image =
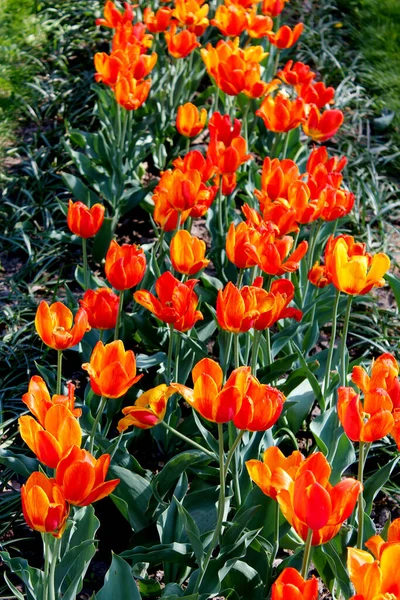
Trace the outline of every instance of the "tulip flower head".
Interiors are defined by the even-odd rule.
[[[104,18],[98,18],[95,22],[97,26],[104,26],[110,28],[116,29],[120,25],[124,25],[125,23],[132,22],[134,16],[133,9],[132,5],[127,2],[123,4],[125,9],[122,14],[117,8],[114,2],[107,0],[104,7]]]
[[[207,151],[207,155],[216,167],[219,174],[230,174],[236,172],[239,166],[251,158],[251,155],[246,154],[246,141],[240,134],[241,125],[239,119],[233,119],[233,126],[229,115],[222,115],[216,111],[212,116],[209,122],[210,139],[210,143]]]
[[[21,494],[22,508],[25,520],[30,528],[43,533],[51,533],[54,537],[59,538],[62,536],[69,513],[69,509],[64,496],[62,488],[56,483],[55,479],[50,479],[40,472],[33,472],[26,482],[21,488]]]
[[[180,134],[190,138],[198,135],[204,128],[207,117],[207,112],[204,108],[199,111],[197,107],[189,102],[178,107],[176,122],[176,128]]]
[[[326,110],[321,114],[319,108],[314,104],[312,104],[307,112],[308,113],[303,123],[303,129],[304,133],[315,141],[322,142],[326,141],[335,135],[341,126],[344,120],[344,116],[341,110],[335,109]]]
[[[250,477],[255,484],[261,489],[264,494],[276,500],[278,491],[273,482],[273,475],[276,469],[281,469],[290,476],[293,480],[300,466],[305,460],[304,456],[298,451],[294,451],[287,459],[277,446],[271,446],[264,452],[262,461],[253,459],[245,462]]]
[[[122,412],[125,416],[118,422],[118,432],[124,432],[128,427],[133,426],[142,429],[147,429],[158,425],[163,419],[165,415],[168,400],[171,395],[175,393],[174,389],[164,384],[162,384],[145,392],[139,396],[134,405],[123,408]]]
[[[152,33],[160,33],[166,31],[170,25],[171,20],[172,16],[172,8],[161,6],[155,13],[148,7],[145,8],[143,14],[143,19],[146,26],[148,30]]]
[[[88,372],[90,376],[90,383],[93,391],[98,395],[109,398],[119,398],[127,393],[127,392],[143,375],[136,375],[136,360],[135,355],[132,350],[125,350],[122,340],[117,340],[105,345],[100,340],[94,347],[89,363],[83,363],[82,368]]]
[[[289,567],[283,570],[272,586],[272,591],[271,600],[318,600],[318,581],[314,576],[306,581],[296,569]]]
[[[289,0],[262,0],[261,12],[265,15],[267,15],[271,17],[275,17],[281,14],[286,4]]]
[[[187,231],[182,229],[177,232],[171,241],[170,248],[170,255],[173,268],[180,273],[188,275],[194,275],[209,264],[209,260],[205,258],[206,246],[204,241],[192,235]]]
[[[55,302],[49,306],[43,299],[40,304],[37,310],[35,320],[35,327],[38,334],[44,343],[48,346],[56,350],[65,350],[78,344],[82,339],[85,333],[90,330],[87,314],[85,308],[80,308],[74,317],[70,309],[60,302]]]
[[[167,43],[168,52],[175,58],[183,58],[189,55],[196,48],[201,45],[196,38],[196,34],[186,29],[177,33],[177,26],[175,21],[171,23],[170,30],[165,32],[165,39]]]
[[[260,108],[256,111],[256,115],[262,118],[265,126],[268,130],[276,133],[287,132],[298,127],[304,120],[304,101],[299,97],[294,100],[290,100],[280,93],[274,97],[269,93],[262,102]]]
[[[294,63],[294,60],[289,60],[286,64],[283,69],[277,72],[277,76],[288,85],[297,86],[301,85],[310,84],[316,76],[309,66],[301,62]]]
[[[173,325],[176,330],[184,332],[192,328],[198,320],[202,320],[203,316],[201,312],[197,310],[198,298],[193,289],[198,280],[190,279],[183,283],[178,280],[169,272],[165,272],[156,281],[155,287],[158,298],[148,291],[142,290],[135,292],[134,298],[136,302],[152,312],[157,318],[166,323]]]
[[[273,21],[271,17],[267,15],[261,15],[256,13],[256,8],[253,8],[248,14],[248,18],[247,31],[250,37],[256,39],[260,39],[268,36],[272,32],[273,28]]]
[[[348,548],[348,555],[347,566],[351,581],[357,594],[350,599],[353,600],[398,600],[400,597],[400,581],[398,575],[398,567],[400,560],[400,543],[395,543],[385,547],[381,553],[379,561],[374,560],[373,556],[368,552],[354,548]]]
[[[234,4],[226,5],[222,4],[218,6],[215,14],[215,18],[211,20],[211,24],[219,29],[219,30],[224,36],[231,37],[239,36],[244,32],[247,27],[248,21],[248,14],[245,8],[240,5]]]
[[[73,203],[72,200],[69,200],[67,219],[69,229],[76,235],[85,239],[95,236],[103,224],[105,208],[100,204],[95,204],[90,208],[81,202],[77,202]]]
[[[146,268],[146,257],[140,246],[134,245],[124,244],[120,246],[115,240],[112,240],[106,255],[105,268],[106,277],[114,288],[121,291],[130,289],[138,284],[143,278]]]
[[[80,417],[82,413],[82,410],[74,407],[75,397],[74,398],[75,385],[71,382],[68,383],[68,395],[54,395],[51,397],[46,384],[42,377],[35,375],[30,380],[27,393],[22,396],[22,400],[41,425],[44,426],[46,414],[51,407],[57,404],[61,404],[67,407],[74,417]]]
[[[56,482],[62,489],[66,500],[71,504],[78,506],[86,506],[107,496],[113,492],[120,480],[117,479],[105,481],[110,462],[110,455],[105,454],[96,459],[87,451],[79,448],[78,446],[72,446],[67,455],[58,463],[56,471]]]
[[[382,532],[384,536],[380,535],[375,535],[370,538],[365,542],[365,546],[369,549],[378,561],[381,557],[382,553],[384,549],[391,545],[400,543],[400,517],[391,522],[387,529],[386,535]],[[385,528],[386,531],[386,525]]]
[[[365,442],[373,442],[381,439],[390,433],[394,426],[394,420],[392,415],[393,407],[390,397],[379,389],[373,391],[366,395],[364,399],[364,404],[361,403],[360,396],[350,387],[340,387],[338,391],[338,413],[340,421],[347,435],[352,441]]]
[[[116,323],[120,298],[110,289],[105,287],[94,290],[90,289],[86,291],[82,300],[80,300],[80,305],[87,311],[89,323],[92,328],[103,330],[114,328]]]
[[[290,48],[297,42],[303,31],[304,26],[303,23],[298,23],[292,30],[288,25],[284,25],[276,32],[271,32],[268,36],[270,43],[280,49],[286,49]]]

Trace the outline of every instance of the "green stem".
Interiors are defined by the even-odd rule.
[[[62,359],[63,355],[62,350],[58,350],[57,357],[57,379],[56,390],[56,394],[59,395],[61,394],[62,382]]]
[[[184,441],[188,444],[200,450],[206,454],[214,459],[216,459],[216,455],[211,451],[205,448],[190,438],[181,433],[177,430],[168,424],[164,421],[161,421],[160,424],[161,424],[169,431]]]
[[[236,285],[236,287],[240,289],[241,286],[243,281],[244,273],[244,269],[239,269],[238,277]]]
[[[61,537],[60,539],[55,539],[53,546],[53,552],[52,559],[50,564],[49,577],[49,600],[56,600],[55,585],[55,571],[58,560],[58,554],[59,546],[61,541]]]
[[[87,240],[84,238],[82,238],[82,242],[83,264],[84,286],[86,292],[89,288],[88,266],[87,253]]]
[[[101,341],[103,341],[104,333],[105,330],[104,329],[100,329],[99,332],[99,341],[103,342]]]
[[[279,504],[276,500],[275,505],[276,503],[275,512],[275,517],[274,540],[274,544],[271,559],[271,567],[278,553],[280,542],[280,509]]]
[[[217,206],[218,214],[218,229],[220,237],[223,238],[224,236],[223,215],[222,198],[223,200],[222,188],[223,182],[222,175],[220,175],[219,191],[218,196],[218,202]]]
[[[275,136],[274,141],[272,145],[270,155],[271,159],[273,158],[277,158],[277,156],[276,154],[280,139],[280,135],[279,133],[275,133]]]
[[[352,301],[352,295],[348,296],[346,311],[343,328],[340,357],[341,369],[341,378],[340,382],[341,386],[345,386],[347,382],[346,356],[346,351],[347,337],[349,325],[350,316]]]
[[[324,384],[324,389],[323,391],[325,397],[329,387],[330,379],[331,367],[333,355],[336,336],[337,324],[337,314],[338,306],[340,298],[340,291],[337,289],[333,307],[332,320],[332,326],[331,335],[327,360],[325,373]]]
[[[228,337],[228,341],[226,350],[225,359],[225,363],[223,368],[224,374],[224,380],[226,380],[227,374],[228,369],[229,371],[231,353],[233,338],[236,335],[233,333],[227,332]]]
[[[110,456],[110,462],[111,462],[113,458],[119,447],[120,442],[122,438],[124,432],[120,432],[120,433],[117,440],[116,444],[113,450],[111,455]]]
[[[271,345],[270,334],[270,330],[267,328],[265,331],[266,342],[267,352],[267,357],[268,365],[271,365],[272,363],[272,354]]]
[[[287,152],[288,148],[289,137],[289,133],[286,133],[285,137],[284,144],[282,152],[282,156],[281,160],[284,160],[286,157]]]
[[[97,413],[94,421],[90,435],[89,451],[91,455],[92,454],[93,454],[94,443],[97,427],[99,423],[103,413],[107,399],[105,396],[102,396],[101,399]]]
[[[225,505],[225,479],[224,454],[223,425],[219,423],[218,424],[219,454],[220,476],[220,488],[218,504],[218,513],[217,522],[212,539],[210,543],[209,548],[204,561],[200,567],[198,576],[194,590],[194,595],[198,592],[210,561],[212,554],[218,542],[222,527]]]
[[[182,338],[179,335],[176,340],[175,347],[175,353],[174,378],[177,383],[179,380],[179,366],[180,352]]]
[[[167,358],[167,362],[166,373],[167,383],[171,383],[172,371],[172,356],[173,352],[174,332],[174,328],[173,324],[169,324],[169,341]]]
[[[364,522],[363,491],[361,486],[361,490],[358,499],[358,524],[357,545],[356,547],[361,550],[363,549],[364,537]],[[365,460],[366,456],[365,449],[365,443],[360,441],[359,446],[358,476],[357,477],[358,481],[363,485],[363,477]]]
[[[44,560],[44,570],[43,593],[43,600],[48,600],[49,588],[49,568],[50,562],[49,558],[48,535],[50,535],[46,533],[42,533],[43,548]]]
[[[260,331],[256,329],[254,331],[254,335],[252,351],[251,372],[253,376],[256,376],[257,369],[257,365],[258,353],[261,336],[261,331]]]
[[[240,430],[227,455],[225,466],[225,473],[227,473],[230,465],[230,463],[234,455],[235,451],[239,444],[244,434],[244,430]]]
[[[119,301],[117,317],[114,334],[114,340],[118,340],[119,338],[119,330],[121,322],[122,313],[123,305],[124,292],[120,291],[119,297]]]
[[[235,334],[234,335],[234,361],[235,369],[239,368],[240,364],[240,356],[239,337],[239,333]]]
[[[303,559],[301,571],[301,574],[304,579],[307,579],[308,572],[311,555],[313,530],[309,529],[308,531],[307,538],[304,549]]]

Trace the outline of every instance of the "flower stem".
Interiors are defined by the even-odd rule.
[[[119,303],[118,307],[117,320],[115,326],[114,337],[114,341],[119,339],[119,329],[121,322],[123,303],[124,292],[120,290],[119,299]]]
[[[110,462],[111,462],[113,458],[119,447],[120,442],[122,438],[124,432],[122,430],[119,435],[117,439],[116,445],[115,446],[110,457]]]
[[[311,556],[312,544],[313,529],[309,529],[308,531],[307,538],[304,549],[303,559],[301,571],[301,574],[304,579],[306,579],[308,574],[310,560]]]
[[[198,576],[194,590],[194,595],[198,592],[205,574],[213,552],[218,542],[220,535],[223,521],[225,505],[225,479],[224,454],[223,425],[219,423],[218,424],[219,453],[220,475],[220,488],[218,504],[218,511],[217,522],[212,539],[210,543],[209,548],[203,563],[200,567]]]
[[[92,454],[93,454],[94,443],[97,427],[99,423],[104,410],[104,409],[107,399],[105,396],[102,396],[100,402],[98,410],[94,421],[90,435],[89,451],[91,455]]]
[[[43,593],[43,600],[48,600],[49,586],[49,568],[50,562],[49,558],[48,537],[48,533],[42,533],[43,548],[44,560],[44,570]]]
[[[239,337],[239,333],[235,334],[234,335],[234,361],[235,369],[239,368],[240,364],[240,356]]]
[[[337,312],[340,296],[340,290],[337,289],[333,307],[332,320],[332,325],[331,336],[326,366],[324,382],[324,396],[326,397],[327,392],[329,387],[331,367],[333,355],[336,336],[337,324]]]
[[[225,465],[225,473],[227,473],[230,465],[230,463],[234,455],[235,451],[239,444],[244,434],[244,430],[240,430],[228,453]]]
[[[216,455],[211,451],[205,448],[190,438],[181,433],[170,425],[165,422],[166,421],[161,421],[160,424],[161,424],[169,431],[190,445],[200,450],[214,459],[216,459]]]
[[[357,548],[362,550],[363,546],[364,538],[364,520],[363,493],[362,487],[358,499],[358,521]],[[363,485],[363,477],[365,460],[366,456],[365,447],[365,443],[360,440],[359,447],[359,452],[358,473],[357,478],[359,482]]]
[[[55,585],[55,571],[58,560],[58,554],[59,546],[61,539],[55,539],[53,547],[53,554],[51,558],[49,573],[49,600],[56,600]]]
[[[276,503],[275,512],[275,517],[274,540],[274,544],[271,559],[271,568],[273,565],[273,563],[277,555],[279,549],[280,539],[280,509],[279,504],[276,500],[275,505]]]
[[[346,349],[347,337],[349,325],[350,316],[352,301],[352,295],[349,295],[348,297],[342,335],[340,359],[341,365],[341,381],[340,379],[341,386],[345,386],[347,382],[346,356]]]
[[[86,238],[82,238],[82,244],[83,264],[84,286],[86,292],[89,288],[88,265],[87,252],[87,242]]]
[[[282,152],[282,156],[281,160],[284,160],[286,157],[287,152],[288,148],[289,137],[289,133],[286,133],[285,137],[284,144]],[[295,246],[294,247],[295,249]]]
[[[174,378],[177,383],[179,380],[179,361],[180,357],[181,341],[182,341],[180,336],[178,336],[175,343],[175,357],[174,374]]]
[[[56,394],[59,395],[61,394],[62,382],[62,356],[63,358],[62,350],[58,350],[57,359],[57,379],[56,390]]]
[[[218,215],[218,229],[220,237],[223,238],[224,236],[223,216],[222,199],[223,199],[222,188],[223,182],[222,175],[220,175],[219,191],[218,196],[218,203],[217,207]]]
[[[172,356],[173,352],[174,332],[174,328],[173,324],[169,324],[169,341],[167,358],[166,375],[168,385],[171,381],[172,373]]]
[[[227,335],[228,335],[228,339],[225,356],[225,363],[223,367],[224,375],[224,381],[226,380],[227,372],[229,368],[230,364],[231,350],[232,348],[233,338],[235,334],[233,333],[228,332]]]
[[[254,332],[253,344],[252,351],[251,372],[253,376],[256,376],[257,368],[257,363],[259,347],[261,335],[261,331],[255,329]]]

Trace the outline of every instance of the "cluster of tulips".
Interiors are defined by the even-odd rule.
[[[109,85],[121,110],[137,110],[148,98],[152,81],[147,78],[157,63],[157,53],[149,53],[155,36],[163,32],[170,57],[182,59],[195,51],[210,24],[226,38],[199,50],[218,97],[223,93],[227,114],[188,102],[181,105],[173,117],[178,133],[187,138],[186,152],[162,172],[152,195],[156,242],[145,248],[112,240],[105,255],[104,272],[109,285],[95,288],[88,260],[87,240],[96,236],[102,228],[106,207],[69,201],[67,221],[71,233],[82,239],[84,290],[76,316],[61,302],[40,302],[34,323],[42,342],[58,353],[55,395],[40,376],[33,376],[23,400],[32,414],[19,417],[20,435],[44,467],[31,475],[21,491],[23,513],[29,526],[43,534],[46,555],[49,534],[60,541],[67,525],[71,506],[84,507],[114,492],[120,480],[106,480],[108,468],[128,428],[151,429],[159,425],[219,463],[220,483],[216,525],[192,585],[192,594],[202,594],[214,553],[221,541],[226,519],[226,484],[232,475],[236,509],[243,501],[237,479],[239,450],[260,432],[271,431],[282,415],[286,400],[277,376],[271,386],[257,379],[257,372],[268,365],[274,370],[270,328],[286,328],[292,319],[300,323],[310,293],[333,283],[336,292],[333,304],[332,329],[322,389],[325,409],[331,406],[350,441],[359,443],[358,479],[347,477],[331,484],[332,467],[321,451],[304,456],[298,449],[286,457],[276,444],[266,448],[261,461],[254,457],[244,462],[250,479],[275,503],[272,566],[280,548],[279,526],[281,513],[305,545],[301,572],[290,566],[283,569],[272,585],[272,600],[317,600],[318,579],[308,578],[312,547],[326,544],[339,533],[345,520],[358,523],[357,547],[348,550],[348,573],[356,592],[353,600],[400,600],[400,585],[396,565],[400,557],[400,520],[394,521],[387,530],[387,539],[377,536],[364,540],[363,468],[371,444],[391,434],[400,450],[400,388],[398,363],[386,352],[374,361],[369,375],[361,366],[354,366],[350,380],[362,391],[364,400],[348,383],[346,345],[352,298],[382,286],[391,261],[384,253],[370,254],[365,245],[346,234],[328,236],[322,265],[315,256],[322,225],[347,216],[354,206],[354,195],[342,184],[346,157],[331,156],[327,148],[320,145],[310,150],[304,170],[298,162],[286,157],[290,132],[301,125],[305,136],[322,143],[334,136],[343,122],[343,112],[329,108],[336,91],[323,85],[308,65],[290,60],[279,70],[280,51],[293,47],[303,31],[303,24],[279,26],[279,16],[288,0],[226,0],[208,21],[209,6],[198,0],[176,0],[173,7],[163,5],[155,12],[146,7],[142,21],[134,22],[133,7],[127,3],[123,13],[109,0],[97,24],[113,29],[112,52],[95,54],[96,81]],[[136,310],[149,310],[157,327],[165,329],[168,351],[154,387],[140,392],[133,406],[124,406],[117,423],[113,419],[120,406],[108,411],[109,404],[123,397],[139,380],[135,355],[122,341],[124,310],[132,301]],[[192,365],[192,388],[178,378],[181,342],[195,338],[196,323],[205,319],[196,289],[204,269],[214,266],[221,279],[214,306],[207,306],[219,328],[219,361],[206,357]],[[90,328],[99,332],[89,361],[81,365],[90,378],[90,392],[82,400],[92,426],[83,430],[79,423],[83,409],[75,407],[75,386],[70,381],[67,394],[63,395],[62,361],[64,351],[79,345]],[[262,99],[254,112],[273,136],[256,185],[239,210],[229,208],[243,178],[257,170],[247,170],[258,159],[249,150],[248,121],[253,99]],[[171,398],[181,396],[218,435],[218,454],[175,429],[170,422]],[[332,364],[336,339],[338,309],[341,293],[348,297],[340,349],[340,388],[332,390]],[[208,259],[206,242],[192,234],[193,220],[204,217],[212,223],[213,252]],[[55,600],[54,571],[45,563],[45,599]],[[243,93],[247,96],[240,122],[230,98]],[[112,453],[104,455],[100,441],[116,430]],[[192,151],[189,145],[201,134],[201,140]],[[224,424],[230,433],[227,452]],[[307,279],[300,285],[302,265]]]

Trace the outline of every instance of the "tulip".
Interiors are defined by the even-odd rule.
[[[262,13],[271,17],[275,17],[279,15],[282,11],[284,9],[285,5],[289,0],[263,0],[261,9]]]
[[[289,60],[286,64],[283,69],[277,72],[277,76],[283,81],[289,85],[295,86],[299,86],[306,85],[310,84],[316,76],[309,66],[301,62],[294,63],[293,60]]]
[[[143,14],[143,20],[146,25],[148,30],[152,33],[158,33],[165,32],[170,25],[171,20],[172,16],[172,9],[167,7],[161,7],[154,13],[149,7],[145,7]]]
[[[50,479],[40,472],[33,472],[26,482],[21,488],[21,497],[23,514],[27,524],[30,528],[43,533],[51,533],[54,537],[59,538],[62,536],[69,513],[69,509],[64,497],[62,488],[56,483],[55,479]]]
[[[248,379],[248,383],[246,391],[243,397],[240,409],[233,419],[233,423],[238,429],[252,431],[265,431],[273,426],[280,416],[286,399],[282,392],[268,385],[260,384],[257,378],[251,375]]]
[[[304,26],[303,23],[298,23],[292,31],[289,26],[285,25],[280,28],[277,32],[272,32],[267,36],[271,44],[275,46],[280,49],[287,49],[292,47],[298,40],[303,31]]]
[[[365,396],[379,389],[382,394],[389,396],[394,408],[400,408],[400,381],[398,377],[399,373],[399,366],[394,356],[389,353],[384,353],[373,361],[371,369],[371,377],[367,373],[361,366],[354,366],[352,374],[352,381],[361,389]]]
[[[246,467],[250,477],[254,482],[262,491],[266,495],[276,500],[278,491],[273,482],[273,475],[276,469],[281,469],[289,475],[293,480],[300,466],[305,460],[304,456],[298,451],[294,451],[290,456],[286,458],[277,446],[271,446],[264,452],[262,461],[256,460],[252,460],[246,461]]]
[[[86,291],[82,300],[80,300],[80,305],[87,311],[89,324],[93,328],[102,330],[114,328],[116,324],[120,299],[118,295],[114,294],[112,290],[106,287],[104,288],[100,288],[94,291],[90,289]]]
[[[307,172],[317,178],[320,178],[319,174],[322,170],[325,176],[334,172],[337,173],[341,172],[348,162],[346,157],[337,158],[339,157],[329,157],[327,149],[325,146],[314,147],[314,148],[310,155],[306,166]]]
[[[69,200],[67,219],[68,226],[74,234],[85,239],[95,236],[100,229],[103,223],[105,208],[100,204],[95,204],[90,208],[81,202],[77,202],[73,203],[72,200]]]
[[[279,199],[288,199],[288,192],[290,185],[300,179],[300,173],[296,164],[291,159],[285,159],[281,161],[278,159],[272,159],[268,156],[264,159],[261,177],[261,191],[254,189],[254,193],[260,203],[261,211],[264,211],[266,205],[272,201]]]
[[[68,454],[58,463],[56,471],[56,482],[62,488],[66,500],[71,504],[83,507],[88,505],[105,497],[112,493],[120,480],[116,479],[108,481],[105,481],[110,462],[110,455],[106,454],[102,455],[96,460],[88,451],[81,449],[77,446],[72,446]]]
[[[353,583],[356,593],[351,600],[397,600],[400,596],[400,583],[398,575],[398,567],[400,559],[400,543],[395,543],[385,548],[382,552],[379,561],[375,561],[372,555],[365,551],[354,548],[348,548],[348,557],[347,566],[351,581]]]
[[[137,110],[147,99],[151,85],[151,81],[150,79],[138,81],[133,77],[120,77],[115,86],[115,98],[117,102],[127,110]]]
[[[128,2],[124,3],[125,12],[121,14],[122,13],[115,6],[114,2],[107,0],[107,1],[104,7],[104,18],[98,18],[95,22],[98,26],[102,25],[106,27],[116,29],[118,25],[122,25],[133,20],[134,14],[132,9],[133,7]]]
[[[334,537],[340,529],[342,524],[352,513],[363,485],[358,481],[350,478],[344,479],[334,486],[329,483],[331,468],[325,457],[320,453],[316,453],[309,456],[302,464],[295,474],[293,478],[282,469],[275,469],[272,478],[272,484],[277,491],[277,499],[281,510],[285,517],[303,540],[307,540],[309,530],[312,530],[311,545],[317,545],[324,544]]]
[[[223,290],[219,290],[217,298],[216,311],[218,325],[223,329],[237,334],[246,332],[254,326],[254,321],[259,315],[257,308],[257,303],[256,292],[260,289],[249,286],[246,286],[240,290],[233,284],[230,281]],[[270,302],[271,306],[273,302],[271,298]]]
[[[89,363],[83,363],[82,368],[88,372],[90,376],[90,383],[94,393],[107,398],[119,398],[127,393],[128,389],[134,385],[143,375],[136,375],[136,362],[135,355],[132,350],[125,351],[124,345],[121,340],[117,340],[105,345],[100,340],[95,346],[91,355]]]
[[[55,302],[49,306],[43,299],[40,304],[36,312],[35,323],[36,331],[44,343],[48,346],[56,350],[61,351],[72,347],[78,344],[82,339],[85,333],[90,330],[87,314],[85,308],[80,308],[74,318],[71,311],[62,302]]]
[[[187,27],[188,31],[192,32],[197,36],[201,36],[209,24],[207,17],[209,9],[208,5],[204,4],[204,0],[196,1],[198,0],[175,0],[175,7],[173,10],[172,15],[178,22],[179,26],[183,27]]]
[[[198,135],[204,128],[207,117],[207,112],[204,108],[199,112],[198,108],[192,103],[189,102],[178,107],[176,122],[176,128],[180,134],[190,138]]]
[[[82,413],[82,410],[74,407],[74,403],[75,399],[74,395],[75,387],[71,381],[68,385],[68,396],[60,395],[55,395],[51,398],[46,384],[42,377],[35,375],[30,380],[27,393],[22,396],[22,400],[36,418],[40,425],[44,426],[46,414],[51,407],[57,404],[61,404],[67,407],[74,417],[80,417]]]
[[[82,434],[81,429],[77,420],[70,410],[64,404],[54,404],[46,413],[43,426],[30,416],[21,416],[19,419],[19,428],[21,437],[42,463],[52,468],[56,467],[60,459],[68,452],[72,445],[80,446]]]
[[[184,157],[179,157],[173,161],[173,166],[175,167],[183,173],[186,173],[194,170],[199,172],[201,176],[201,180],[203,183],[207,183],[209,179],[213,176],[216,170],[209,157],[205,157],[197,150],[187,152]]]
[[[394,420],[392,415],[393,405],[389,396],[382,392],[378,389],[366,395],[364,402],[364,407],[361,403],[359,395],[351,387],[340,387],[338,391],[338,413],[340,421],[347,435],[352,441],[365,442],[372,442],[381,439],[390,433],[394,425]]]
[[[304,102],[301,98],[297,98],[293,101],[279,94],[275,98],[270,95],[265,97],[260,107],[256,112],[256,115],[261,117],[267,129],[274,132],[287,132],[298,127],[304,120]]]
[[[215,18],[211,20],[211,24],[219,29],[224,36],[233,37],[240,36],[247,27],[248,18],[247,11],[242,6],[234,4],[229,5],[219,5],[215,14]]]
[[[143,278],[146,268],[146,258],[144,253],[140,246],[134,245],[124,244],[120,246],[115,240],[112,240],[108,249],[105,262],[105,269],[106,277],[114,288],[121,291],[129,289],[137,285]]]
[[[335,135],[343,123],[344,117],[343,113],[337,109],[326,110],[321,114],[317,106],[313,104],[311,105],[308,113],[303,123],[303,130],[306,135],[319,142],[323,142],[329,139]]]
[[[298,96],[302,98],[306,105],[315,105],[319,109],[324,108],[327,104],[331,104],[334,102],[335,90],[332,86],[327,88],[323,82],[318,82],[316,83],[308,83],[301,85],[297,87]]]
[[[391,545],[400,543],[400,518],[397,518],[391,523],[387,529],[385,539],[380,535],[375,535],[370,538],[365,542],[365,546],[370,550],[377,560],[380,560],[382,554],[385,548]]]
[[[120,420],[117,428],[120,433],[124,432],[128,427],[133,426],[142,429],[147,429],[159,424],[164,418],[167,406],[168,399],[176,391],[164,384],[162,384],[140,395],[133,406],[124,407],[122,411],[125,417]]]
[[[355,198],[354,194],[346,190],[331,188],[333,187],[326,187],[319,196],[318,201],[321,209],[320,216],[324,221],[333,221],[347,215],[353,209]]]
[[[268,200],[266,204],[264,204],[263,214],[261,215],[254,209],[245,203],[242,207],[242,211],[247,220],[247,225],[252,226],[256,229],[262,226],[263,222],[267,222],[270,221],[275,224],[280,235],[284,236],[289,233],[298,232],[299,228],[297,222],[297,213],[295,208],[291,207],[287,201],[283,199],[279,199],[273,202]]]
[[[291,281],[284,279],[273,280],[271,285],[270,292],[266,295],[260,292],[266,292],[260,289],[258,293],[259,295],[257,307],[259,315],[254,322],[254,328],[260,331],[269,328],[279,320],[286,318],[293,318],[299,322],[302,318],[302,311],[288,306],[294,297],[294,286]],[[273,302],[272,306],[270,305],[269,298],[273,298]]]
[[[170,255],[173,268],[180,273],[187,275],[193,275],[208,265],[210,261],[205,258],[206,246],[205,242],[196,237],[191,235],[188,231],[182,229],[177,232],[171,241],[170,248]]]
[[[228,174],[236,172],[240,165],[247,161],[252,156],[246,153],[246,141],[240,134],[240,121],[234,118],[232,126],[229,115],[222,115],[216,111],[212,116],[209,122],[210,139],[210,143],[207,151],[207,155],[216,167],[219,173]]]
[[[152,42],[153,36],[146,33],[146,26],[144,23],[138,22],[134,24],[127,22],[122,26],[117,28],[112,39],[112,51],[121,50],[129,52],[130,49],[135,46],[139,48],[142,54],[146,53],[148,49],[152,46]]]
[[[256,229],[244,222],[240,222],[235,228],[234,222],[230,224],[226,240],[226,251],[228,259],[240,269],[257,266],[257,260],[249,255],[246,250],[248,243],[251,243],[253,238],[256,234]]]
[[[157,318],[166,323],[173,325],[176,330],[183,332],[187,331],[193,327],[197,321],[203,319],[202,313],[196,309],[198,304],[198,298],[193,289],[198,280],[191,279],[183,283],[178,280],[169,272],[164,272],[157,280],[155,286],[158,298],[148,291],[142,290],[135,292],[134,297],[136,302],[152,312]]]
[[[313,576],[308,580],[304,579],[296,569],[289,567],[283,570],[272,586],[272,593],[271,600],[318,600],[318,580]]]
[[[189,55],[196,47],[200,46],[200,44],[196,39],[196,35],[186,29],[176,34],[177,25],[173,22],[171,25],[170,30],[165,32],[165,37],[169,53],[175,58],[183,58]]]
[[[178,383],[172,383],[171,387],[183,396],[188,403],[207,420],[221,424],[231,421],[237,414],[241,407],[243,396],[248,385],[248,381],[250,374],[250,367],[241,367],[233,371],[224,386],[223,383],[223,373],[221,368],[218,363],[210,359],[206,358],[196,364],[192,371],[192,377],[194,385],[194,390]]]
[[[273,28],[273,21],[270,16],[266,16],[257,14],[256,9],[254,8],[249,12],[248,17],[247,32],[251,38],[259,39],[268,36],[268,34],[272,32]]]

